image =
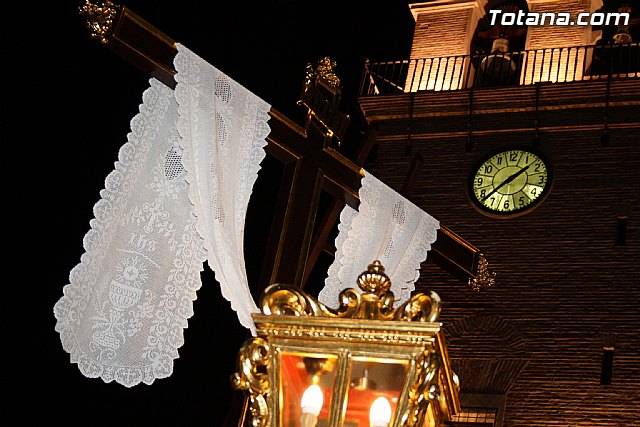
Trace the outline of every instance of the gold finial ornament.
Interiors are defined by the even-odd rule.
[[[109,36],[112,30],[113,23],[120,7],[108,0],[103,1],[99,3],[94,3],[89,0],[86,0],[84,4],[79,7],[79,13],[86,16],[86,25],[91,31],[91,38],[99,39],[102,44],[107,44],[109,40]]]
[[[332,61],[329,56],[324,56],[318,63],[316,67],[316,73],[319,77],[324,79],[335,88],[340,88],[341,84],[340,80],[336,74],[335,69],[337,65],[336,61]]]
[[[489,266],[488,262],[484,256],[480,255],[478,266],[478,271],[476,277],[470,278],[468,283],[472,290],[476,292],[483,288],[486,288],[494,286],[496,281],[496,273],[489,270]]]
[[[355,280],[360,289],[348,288],[339,293],[337,308],[326,306],[300,289],[285,284],[273,284],[264,291],[260,304],[261,313],[252,314],[256,329],[256,337],[250,338],[240,351],[237,372],[231,379],[234,388],[246,391],[253,427],[273,427],[297,424],[301,418],[316,417],[329,427],[343,426],[348,419],[361,418],[361,425],[368,425],[369,406],[363,409],[355,403],[370,396],[369,390],[359,386],[363,375],[376,384],[376,393],[387,397],[392,404],[393,414],[389,426],[441,426],[440,420],[448,420],[459,411],[458,388],[455,375],[451,369],[441,325],[438,321],[440,310],[440,299],[435,292],[415,294],[407,301],[395,307],[390,279],[379,261],[374,261]],[[310,406],[301,405],[300,398],[310,386],[321,387],[326,405],[314,415],[303,411]]]
[[[341,88],[341,83],[339,78],[334,71],[337,66],[336,61],[331,60],[330,56],[325,56],[318,61],[315,67],[310,63],[307,63],[305,83],[307,86],[311,83],[313,79],[319,78],[323,79],[332,86],[337,89]]]
[[[380,261],[377,260],[368,266],[368,270],[364,272],[358,277],[357,282],[359,286],[364,292],[379,295],[383,295],[390,289],[391,285],[390,279],[384,272],[385,270]]]
[[[350,117],[340,111],[341,87],[340,80],[335,73],[336,62],[325,56],[317,62],[315,66],[310,63],[307,64],[300,97],[297,104],[307,108],[305,131],[315,121],[319,124],[327,138],[327,143],[334,138],[338,146],[343,139],[350,121]]]

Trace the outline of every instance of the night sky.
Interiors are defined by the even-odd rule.
[[[149,77],[90,37],[75,2],[51,2],[41,5],[16,1],[3,3],[0,15],[0,38],[2,53],[2,183],[5,247],[2,307],[4,331],[2,350],[0,411],[4,425],[32,425],[43,423],[59,425],[221,425],[233,395],[228,377],[234,372],[237,349],[248,336],[223,298],[209,269],[205,269],[202,286],[172,376],[148,386],[143,384],[128,389],[118,384],[85,378],[69,359],[54,328],[53,306],[61,296],[70,272],[83,254],[82,240],[89,227],[93,207],[129,130],[129,122],[136,113]],[[332,1],[316,2],[296,0],[224,3],[186,0],[169,7],[168,3],[133,1],[124,4],[285,114],[293,114],[307,63],[328,55],[337,61],[337,72],[344,85],[342,110],[353,117],[349,135],[358,135],[355,97],[365,57],[373,61],[408,59],[414,24],[406,1],[371,2],[363,1]],[[360,142],[354,138],[345,141],[345,150]]]

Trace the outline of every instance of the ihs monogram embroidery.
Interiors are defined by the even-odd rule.
[[[116,277],[110,282],[108,303],[104,300],[97,311],[99,315],[92,318],[94,322],[92,328],[97,329],[93,334],[93,341],[98,347],[93,350],[99,350],[101,358],[109,358],[110,353],[108,349],[117,350],[129,338],[139,331],[142,324],[141,319],[153,317],[152,291],[142,289],[145,282],[149,278],[147,264],[139,257],[134,256],[123,259],[116,269]]]
[[[162,236],[169,244],[172,251],[176,251],[176,244],[174,223],[169,220],[169,214],[165,209],[165,200],[176,200],[179,193],[185,190],[186,184],[182,178],[184,171],[180,158],[181,152],[180,148],[172,147],[164,157],[164,164],[158,162],[152,172],[153,180],[148,186],[158,195],[152,203],[144,203],[131,209],[129,213],[121,219],[121,225],[135,224],[142,227],[138,232],[131,232],[126,247],[117,250],[125,256],[115,268],[116,275],[110,282],[108,290],[108,300],[98,297],[96,312],[99,314],[91,319],[95,322],[92,327],[95,331],[92,336],[93,350],[99,354],[99,360],[109,359],[113,351],[117,350],[129,339],[142,329],[143,318],[152,318],[154,312],[153,293],[144,286],[149,277],[149,268],[160,267],[150,258],[157,249],[158,241],[157,236]]]

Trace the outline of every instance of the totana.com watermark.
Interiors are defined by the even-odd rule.
[[[572,18],[571,13],[565,12],[556,13],[548,12],[525,12],[521,10],[517,12],[507,12],[493,9],[489,11],[491,18],[490,24],[495,25],[498,23],[502,25],[536,26],[549,25],[563,26],[616,25],[629,25],[630,14],[625,12],[610,12],[606,13],[600,12],[587,13],[585,12],[577,14],[575,19]]]

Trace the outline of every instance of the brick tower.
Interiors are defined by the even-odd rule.
[[[377,128],[377,140],[365,168],[480,248],[496,274],[496,285],[477,290],[424,262],[417,290],[436,290],[445,304],[442,316],[453,366],[461,380],[463,412],[458,415],[457,426],[639,426],[637,412],[640,407],[640,289],[637,281],[640,240],[640,36],[637,25],[640,8],[618,1],[583,0],[473,1],[439,0],[409,5],[416,23],[410,59],[385,63],[366,63],[359,102],[365,125]],[[573,21],[581,13],[603,14],[629,10],[630,22],[583,26],[490,24],[490,9],[508,13],[569,13]]]

